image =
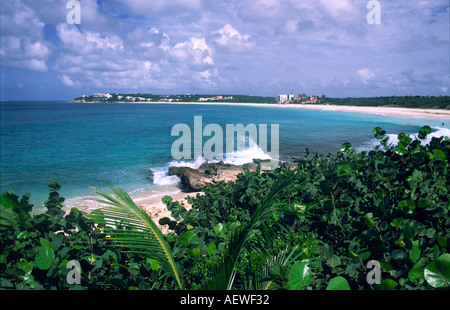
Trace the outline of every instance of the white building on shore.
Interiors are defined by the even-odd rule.
[[[97,99],[106,99],[106,100],[111,98],[112,96],[111,94],[105,93],[94,93],[93,97]]]
[[[290,93],[292,94],[278,94],[276,98],[277,103],[285,103],[287,101],[291,101],[293,100],[295,96],[294,93]]]

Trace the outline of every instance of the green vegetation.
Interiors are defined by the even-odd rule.
[[[56,193],[62,186],[54,179],[49,184],[50,193],[46,213],[30,216],[29,194],[20,198],[10,191],[0,196],[0,243],[2,250],[0,261],[1,289],[231,289],[352,290],[391,289],[414,290],[450,288],[450,218],[448,214],[450,206],[450,137],[432,138],[428,145],[423,142],[432,129],[425,125],[414,138],[400,132],[398,145],[390,144],[385,131],[377,126],[372,133],[381,143],[371,151],[357,153],[349,143],[344,143],[339,152],[325,156],[306,150],[304,160],[294,169],[284,165],[275,170],[262,173],[245,171],[236,181],[207,186],[203,195],[189,198],[192,208],[188,210],[167,196],[162,199],[173,216],[154,223],[146,213],[139,209],[125,192],[107,183],[106,190],[95,189],[107,207],[87,215],[73,208],[67,216],[58,212],[64,200]],[[68,278],[73,270],[69,264],[73,259],[80,263],[80,284],[69,284]],[[380,282],[368,281],[378,265]],[[162,234],[157,224],[170,229],[168,234]]]
[[[95,98],[93,95],[75,98],[74,101],[99,102],[142,102],[146,101],[157,102],[198,102],[204,100],[206,102],[253,103],[275,103],[275,98],[271,97],[240,95],[202,95],[198,94],[176,95],[166,95],[144,94],[139,93],[137,94],[128,94],[110,93],[111,97]]]
[[[441,109],[450,109],[450,96],[397,96],[375,97],[358,97],[336,98],[330,98],[323,95],[319,97],[314,96],[318,102],[310,103],[311,97],[303,93],[298,95],[301,100],[292,102],[291,104],[324,104],[337,105],[360,106],[378,106],[408,108]],[[163,102],[198,102],[204,100],[204,102],[252,103],[260,103],[273,104],[277,102],[275,97],[256,96],[240,95],[201,95],[197,94],[179,95],[173,95],[135,94],[125,94],[111,93],[111,98],[96,98],[92,95],[88,96],[75,98],[75,101],[98,102],[138,102],[142,101]]]
[[[450,109],[450,96],[388,96],[386,97],[372,97],[350,98],[326,98],[324,101],[332,105],[366,106],[381,106],[405,108],[413,108],[436,109]]]

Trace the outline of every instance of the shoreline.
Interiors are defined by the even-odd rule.
[[[359,106],[332,105],[318,104],[274,104],[252,103],[233,103],[219,102],[215,103],[211,102],[206,103],[194,102],[172,102],[170,103],[159,103],[161,104],[187,104],[210,105],[250,106],[263,107],[293,108],[302,109],[309,109],[329,111],[353,112],[371,114],[379,114],[401,116],[407,116],[431,118],[444,119],[450,119],[450,110],[432,109],[397,108],[395,107],[381,107]],[[147,102],[150,103],[157,103],[159,102]]]
[[[142,194],[138,197],[131,197],[134,203],[152,216],[152,219],[156,219],[156,223],[158,223],[159,219],[163,217],[171,217],[170,213],[165,206],[161,199],[165,196],[170,196],[173,201],[177,201],[181,204],[185,205],[185,207],[189,208],[186,198],[189,197],[194,197],[198,194],[203,196],[203,192],[186,192],[179,188],[174,188],[158,192],[157,193],[153,192],[146,194]],[[63,210],[68,214],[72,208],[76,208],[81,211],[88,213],[109,206],[96,201],[103,198],[100,196],[90,196],[88,197],[79,197],[72,201],[68,204],[64,205]],[[45,210],[41,210],[41,212],[45,212]]]
[[[450,123],[450,110],[413,108],[403,108],[383,106],[358,106],[340,105],[318,104],[280,104],[258,103],[219,102],[169,102],[147,101],[145,102],[110,102],[108,103],[139,104],[147,104],[184,105],[188,104],[195,105],[218,105],[241,106],[270,107],[286,108],[309,109],[329,111],[355,112],[359,113],[388,115],[397,116],[407,116],[440,119],[448,119]],[[96,102],[85,102],[88,103],[98,103]],[[99,102],[103,104],[107,102]]]
[[[431,118],[446,119],[447,117],[450,121],[450,110],[430,109],[399,108],[393,107],[379,107],[357,106],[349,106],[327,105],[294,105],[293,108],[300,108],[322,110],[332,111],[355,112],[359,113],[376,114],[390,115],[401,116],[409,116]]]

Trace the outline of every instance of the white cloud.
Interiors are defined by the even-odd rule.
[[[112,33],[120,30],[122,26],[122,22],[121,20],[102,13],[100,7],[98,0],[77,0],[80,2],[81,24],[82,27],[87,30],[108,33]],[[38,1],[34,0],[21,0],[19,1],[25,3],[43,23],[48,24],[56,25],[60,23],[65,23],[67,15],[70,11],[66,6],[69,0],[42,0]],[[15,2],[20,0],[11,0]]]
[[[103,34],[91,31],[84,31],[66,24],[59,24],[56,29],[61,42],[60,49],[65,51],[57,60],[55,68],[60,74],[60,79],[64,85],[72,87],[105,87],[117,89],[136,89],[152,87],[162,88],[177,87],[181,84],[191,84],[195,83],[197,87],[213,85],[218,76],[218,71],[214,69],[212,50],[205,37],[191,37],[185,41],[173,43],[168,35],[156,27],[148,28],[137,28],[121,38],[113,34]]]
[[[367,68],[365,69],[361,69],[357,71],[358,76],[359,76],[364,84],[368,84],[370,81],[374,79],[376,75],[375,74],[373,71],[373,70]]]
[[[9,1],[2,4],[1,17],[0,15],[1,23],[0,50],[2,66],[17,68],[35,71],[45,72],[48,70],[46,62],[51,53],[50,48],[43,38],[43,30],[44,24],[30,7],[20,1]]]
[[[349,19],[354,20],[357,18],[359,10],[355,1],[347,0],[338,0],[340,1],[332,0],[320,0],[319,2],[321,7],[332,17],[337,20],[345,20]],[[367,2],[363,2],[364,6]]]
[[[72,81],[69,76],[65,75],[63,75],[59,76],[60,79],[63,84],[64,85],[68,87],[74,87],[79,86],[79,83]]]
[[[214,61],[211,56],[211,50],[209,46],[208,46],[204,37],[200,38],[191,37],[188,41],[178,43],[172,48],[167,51],[170,60],[181,67],[185,67],[185,66],[191,70],[197,71],[201,71],[207,69],[214,65]]]
[[[96,54],[101,51],[104,52],[108,50],[117,51],[123,50],[123,42],[121,38],[114,34],[106,35],[101,35],[100,33],[89,31],[82,33],[78,28],[66,23],[62,23],[57,26],[57,33],[62,42],[63,46],[68,53],[91,54],[91,53]]]
[[[156,13],[167,12],[180,12],[188,10],[200,10],[203,5],[203,0],[154,0],[150,1],[146,0],[115,0],[122,5],[130,9],[134,14],[143,15],[147,15]]]
[[[243,35],[229,24],[223,25],[223,27],[216,31],[213,31],[209,39],[216,44],[217,48],[223,49],[227,51],[236,52],[240,52],[248,50],[255,46],[254,42],[250,41],[250,35]]]
[[[329,95],[350,95],[367,91],[393,91],[448,92],[449,42],[449,13],[448,0],[423,0],[418,3],[404,0],[394,1],[382,1],[382,25],[370,25],[366,22],[367,0],[310,0],[306,1],[290,0],[132,0],[81,0],[81,25],[66,24],[67,1],[55,0],[11,0],[2,2],[0,49],[1,66],[41,72],[42,79],[59,79],[63,86],[74,89],[88,88],[149,90],[169,92],[183,89],[187,92],[209,90],[215,87],[218,92],[224,89],[231,92],[271,94],[284,88],[290,91],[300,88],[306,92],[315,91]],[[24,80],[18,78],[10,83],[14,85]]]

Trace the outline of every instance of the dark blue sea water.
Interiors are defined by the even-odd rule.
[[[279,151],[282,160],[303,156],[305,147],[323,154],[338,152],[341,143],[349,142],[358,149],[369,149],[375,142],[372,133],[373,127],[380,126],[394,137],[400,132],[416,133],[421,126],[427,124],[433,127],[436,135],[449,135],[449,120],[442,120],[406,117],[395,117],[371,114],[287,108],[219,105],[163,104],[118,104],[46,102],[1,102],[0,162],[1,192],[13,189],[17,194],[30,193],[36,210],[42,209],[43,202],[48,198],[47,182],[53,178],[59,179],[63,186],[60,192],[66,199],[66,206],[92,203],[79,197],[94,196],[89,186],[102,186],[102,180],[111,181],[128,191],[133,198],[139,199],[163,192],[177,191],[178,178],[166,175],[169,165],[189,164],[197,167],[204,159],[196,159],[175,161],[171,153],[172,144],[179,138],[171,136],[172,127],[178,124],[188,124],[194,136],[194,116],[202,116],[203,127],[209,124],[218,124],[225,130],[227,124],[268,124],[270,134],[270,124],[279,124]],[[246,151],[235,154],[234,162],[244,163],[265,156],[255,144]],[[153,182],[147,178],[150,168],[154,174]],[[210,137],[203,137],[204,144]]]

